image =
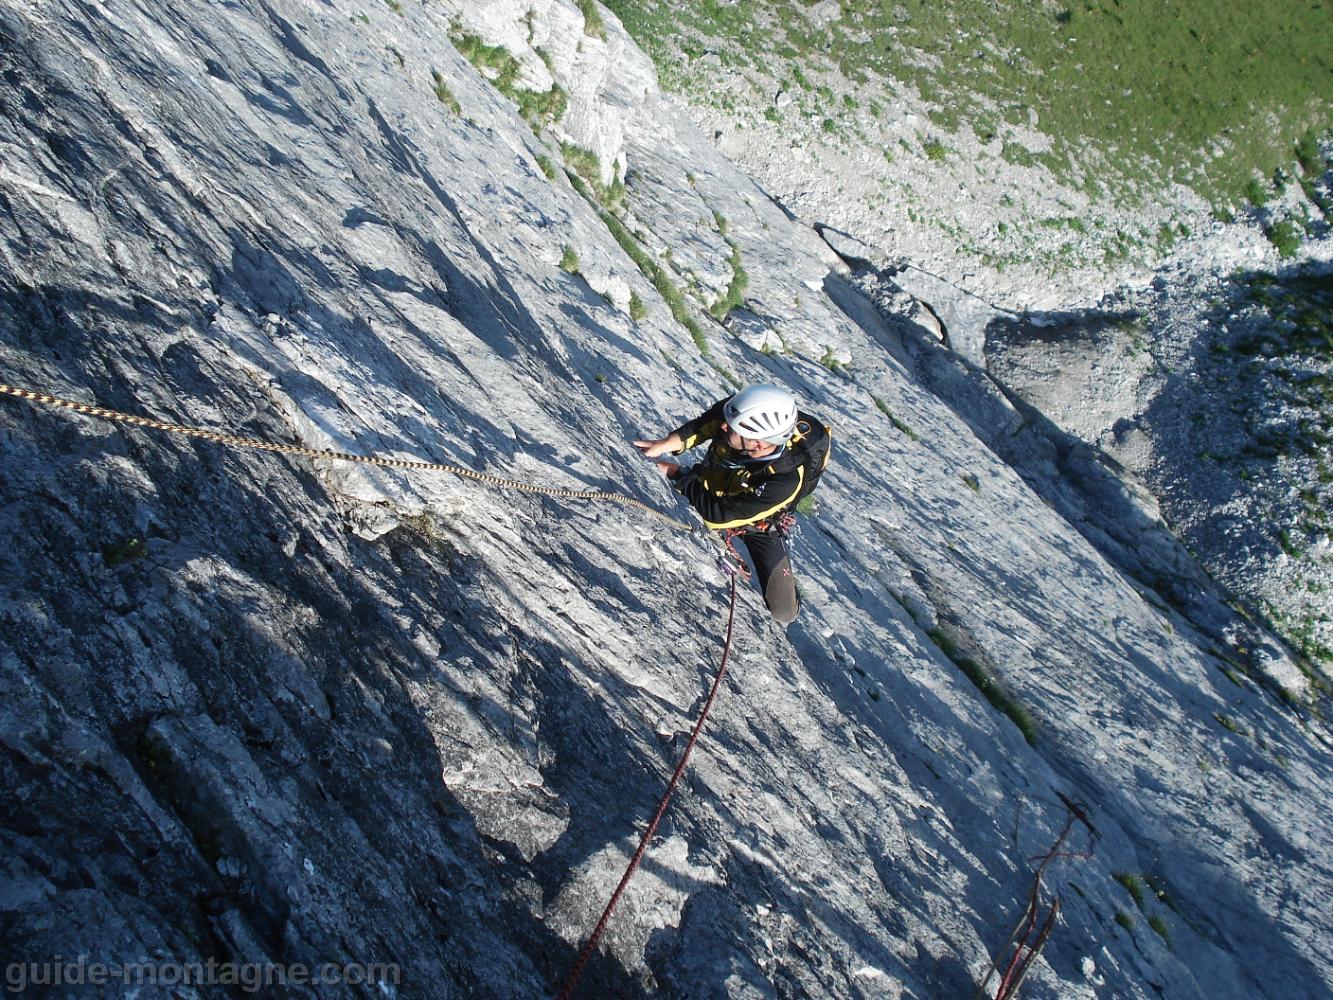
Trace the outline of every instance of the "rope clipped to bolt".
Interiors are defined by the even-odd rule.
[[[726,672],[732,641],[737,592],[737,577],[733,574],[730,578],[730,596],[725,638],[720,664],[706,700],[675,770],[660,801],[656,811],[643,835],[637,848],[598,922],[584,947],[557,1000],[569,1000],[623,893],[641,861],[662,819],[708,716]]]
[[[111,421],[203,440],[234,448],[267,451],[319,459],[371,465],[389,468],[444,472],[492,487],[557,497],[619,503],[636,508],[676,528],[693,533],[695,529],[691,525],[671,517],[634,498],[613,492],[573,490],[499,478],[454,465],[362,455],[272,442],[162,421],[65,399],[41,392],[0,384],[0,394]]]

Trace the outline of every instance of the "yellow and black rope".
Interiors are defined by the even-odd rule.
[[[443,472],[496,488],[539,494],[558,498],[581,499],[618,503],[637,508],[674,527],[687,531],[694,531],[691,525],[669,516],[634,498],[611,492],[574,490],[526,483],[492,476],[454,465],[362,455],[270,442],[128,414],[0,383],[0,394],[124,424],[186,436],[234,448],[267,451],[318,459],[340,461],[400,469]]]

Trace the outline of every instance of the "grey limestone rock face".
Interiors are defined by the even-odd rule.
[[[691,516],[629,442],[674,427],[744,381],[782,381],[834,427],[835,457],[793,550],[804,611],[784,632],[749,588],[740,593],[730,674],[678,795],[579,987],[582,996],[970,997],[1026,904],[1035,865],[1078,810],[1070,851],[1045,873],[1061,919],[1023,989],[1027,997],[1313,998],[1333,987],[1325,917],[1333,906],[1329,826],[1329,731],[1323,719],[1277,697],[1244,652],[1282,662],[1279,645],[1215,611],[1207,577],[1143,524],[1152,514],[1096,453],[1059,436],[915,319],[921,304],[884,274],[856,274],[653,92],[646,62],[603,8],[607,37],[582,39],[580,4],[230,3],[0,3],[0,381],[127,412],[292,445],[439,463],[564,490],[620,492],[680,519]],[[607,901],[676,761],[720,658],[727,597],[713,543],[622,506],[495,490],[465,478],[247,450],[89,418],[0,398],[0,931],[7,976],[70,956],[157,966],[388,963],[380,985],[287,983],[271,992],[288,996],[526,997],[555,994]],[[587,103],[586,114],[540,134],[448,41],[455,17],[494,31],[539,86],[538,65]],[[560,127],[626,169],[622,216],[588,202],[558,169]],[[114,995],[226,997],[238,984],[158,985]],[[741,261],[748,277],[741,310],[711,315]]]
[[[1161,499],[1159,510],[1210,573],[1262,618],[1276,624],[1289,643],[1309,658],[1302,671],[1286,656],[1263,660],[1284,689],[1297,694],[1313,679],[1322,684],[1333,657],[1333,604],[1326,598],[1333,574],[1329,551],[1330,457],[1326,426],[1331,404],[1325,388],[1333,376],[1326,319],[1333,296],[1333,280],[1326,266],[1307,265],[1276,272],[1240,272],[1227,278],[1162,284],[1150,294],[1128,295],[1107,309],[999,321],[991,327],[984,364],[994,377],[1074,437],[1103,450]]]

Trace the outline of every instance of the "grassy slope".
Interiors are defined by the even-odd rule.
[[[831,125],[895,81],[908,82],[936,106],[931,118],[943,129],[969,127],[984,139],[1004,134],[1004,123],[1028,123],[1030,108],[1053,143],[1049,150],[1006,149],[1006,156],[1036,156],[1065,178],[1078,178],[1091,193],[1146,194],[1166,180],[1189,184],[1218,205],[1239,198],[1255,173],[1267,177],[1293,160],[1292,147],[1302,134],[1327,128],[1333,101],[1333,3],[1328,0],[1077,0],[1068,4],[983,0],[901,0],[893,4],[843,0],[839,19],[820,26],[809,18],[804,1],[669,4],[661,0],[609,0],[608,5],[657,61],[667,87],[685,92],[701,83],[690,63],[706,52],[716,53],[724,66],[756,69],[816,104]],[[810,78],[827,80],[831,70],[847,81],[842,94]]]

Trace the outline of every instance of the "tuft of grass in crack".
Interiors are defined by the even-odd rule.
[[[519,113],[535,132],[545,125],[550,125],[562,119],[567,108],[568,100],[566,92],[557,84],[553,84],[547,91],[541,92],[521,88],[517,90],[515,99],[519,109]]]
[[[1137,907],[1142,911],[1145,901],[1145,891],[1143,882],[1138,876],[1128,872],[1114,873],[1112,877],[1127,890]]]
[[[1135,921],[1131,915],[1124,911],[1117,911],[1115,918],[1116,922],[1128,932],[1132,932],[1135,925]]]
[[[664,268],[654,261],[619,219],[604,209],[599,209],[599,216],[617,242],[659,293],[675,320],[686,328],[703,358],[711,361],[711,354],[703,328],[691,313],[683,295]],[[571,173],[570,179],[576,190],[595,207],[598,203],[589,187],[577,173]]]
[[[1249,733],[1244,726],[1230,716],[1219,713],[1214,713],[1214,717],[1216,721],[1229,731],[1241,736],[1249,736]]]
[[[702,358],[732,386],[739,389],[743,384],[736,374],[725,368],[713,358],[705,331],[693,314],[684,296],[667,271],[646,252],[636,238],[604,202],[587,180],[572,165],[567,175],[573,187],[597,212],[600,219],[624,251],[653,285],[666,304],[673,318],[688,331]],[[591,156],[591,163],[597,163],[596,156],[572,146],[564,149],[567,157],[571,151],[577,160],[580,152],[587,155],[580,161],[587,167]],[[614,200],[617,204],[624,191],[621,184],[620,193]]]
[[[600,158],[593,152],[570,143],[562,143],[560,147],[566,164],[580,178],[595,197],[596,203],[609,212],[614,212],[620,207],[625,195],[624,181],[617,177],[608,186],[602,183],[602,166]]]
[[[550,158],[541,154],[536,154],[534,158],[537,165],[543,174],[551,181],[555,181],[559,175],[558,169]]]
[[[1037,741],[1035,725],[1025,708],[1004,691],[979,662],[961,653],[952,637],[942,629],[936,628],[928,633],[931,638],[952,662],[962,671],[993,707],[1010,719],[1030,745],[1035,745]]]
[[[1154,932],[1156,932],[1166,945],[1170,948],[1172,944],[1168,926],[1164,918],[1159,915],[1149,918],[1148,923]]]
[[[920,437],[912,428],[901,420],[894,414],[883,400],[877,397],[873,397],[875,403],[877,407],[889,420],[896,430],[904,434],[914,441],[919,441]]]
[[[581,265],[577,254],[573,247],[568,244],[564,246],[562,257],[559,266],[562,271],[571,274],[579,274]]]
[[[743,304],[745,293],[748,287],[749,277],[743,266],[740,248],[727,234],[727,221],[722,214],[714,210],[713,215],[719,231],[731,251],[730,264],[732,271],[732,278],[725,293],[709,309],[710,314],[720,322],[734,309]]]
[[[142,537],[132,536],[119,542],[111,543],[102,546],[101,553],[105,566],[113,568],[144,557],[147,553],[146,543]]]
[[[568,102],[567,93],[556,83],[545,91],[535,91],[518,85],[521,67],[517,59],[503,46],[486,44],[479,36],[463,31],[456,22],[451,27],[449,36],[456,49],[502,94],[515,103],[521,116],[534,131],[558,121],[564,116]]]
[[[604,40],[606,36],[605,25],[598,7],[596,0],[575,0],[576,5],[584,17],[584,33],[588,36]]]
[[[461,114],[461,106],[438,70],[432,69],[433,88],[435,95],[441,104],[443,104],[456,116]]]
[[[1173,897],[1169,893],[1165,879],[1158,875],[1149,874],[1144,876],[1144,880],[1154,896],[1159,902],[1174,912],[1180,913]]]

